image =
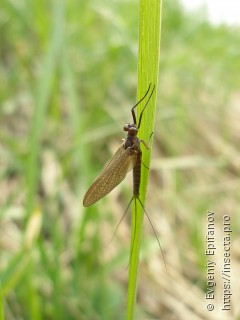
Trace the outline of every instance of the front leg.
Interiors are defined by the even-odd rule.
[[[150,149],[150,141],[152,137],[153,133],[154,132],[152,132],[149,138],[149,140],[148,145],[144,140],[140,140],[141,144],[142,142],[143,144],[144,145],[146,149]]]

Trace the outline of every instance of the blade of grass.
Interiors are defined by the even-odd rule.
[[[39,176],[38,158],[41,150],[41,134],[43,131],[44,123],[48,105],[50,98],[54,77],[56,74],[58,65],[57,63],[59,54],[60,54],[63,43],[64,31],[63,33],[64,21],[64,3],[60,0],[53,9],[53,14],[54,18],[52,35],[49,40],[49,47],[44,58],[42,75],[37,84],[36,101],[36,105],[34,109],[33,118],[30,130],[28,163],[27,168],[27,201],[26,206],[27,210],[27,214],[30,214],[34,207],[36,193]]]
[[[26,250],[21,250],[20,252],[15,255],[9,263],[7,268],[1,274],[1,293],[3,297],[4,297],[19,283],[26,271],[29,263],[30,258]]]
[[[4,299],[2,291],[1,282],[0,280],[0,320],[4,320]]]
[[[34,207],[36,207],[36,197],[40,174],[39,165],[38,161],[41,153],[41,137],[43,132],[46,119],[47,110],[50,100],[55,76],[56,78],[58,67],[58,60],[63,44],[64,38],[65,2],[61,0],[54,4],[52,10],[53,21],[51,34],[47,45],[46,55],[43,57],[42,68],[42,73],[36,85],[36,104],[34,109],[29,138],[29,150],[27,166],[27,187],[26,208],[26,212],[28,216],[33,212]],[[25,291],[29,297],[26,307],[29,318],[38,320],[42,318],[40,308],[39,297],[33,280],[35,268],[31,255],[28,253],[25,255],[29,257],[29,264],[27,270],[28,275],[25,284]]]
[[[139,43],[138,78],[138,99],[140,99],[146,91],[150,82],[157,87],[144,114],[139,132],[139,137],[147,142],[152,131],[153,133],[156,105],[156,93],[157,89],[160,51],[161,14],[162,10],[162,0],[139,0]],[[133,204],[132,218],[132,236],[131,243],[132,251],[129,272],[128,300],[127,305],[127,319],[134,319],[134,309],[136,300],[137,284],[137,278],[140,246],[141,242],[142,228],[144,213],[140,203],[136,200],[136,206]],[[144,205],[147,187],[149,170],[143,169],[141,174],[140,199]],[[149,167],[150,163],[151,150],[142,149],[143,156],[142,159],[146,166]],[[143,104],[138,107],[138,116],[140,114]]]

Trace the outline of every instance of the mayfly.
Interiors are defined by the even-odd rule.
[[[87,207],[92,205],[109,193],[125,178],[127,173],[131,170],[133,170],[133,195],[122,218],[124,217],[134,199],[135,203],[135,209],[136,207],[136,200],[138,200],[148,219],[158,242],[160,249],[163,254],[159,240],[156,232],[146,210],[145,209],[143,204],[139,197],[139,192],[141,177],[142,151],[139,144],[142,143],[148,149],[149,149],[148,145],[142,140],[137,137],[138,131],[140,127],[144,110],[145,110],[155,90],[155,85],[154,85],[150,93],[151,83],[144,96],[132,107],[131,111],[133,120],[133,124],[125,123],[123,130],[127,132],[127,136],[124,140],[122,144],[97,178],[93,183],[86,193],[83,200],[83,205]],[[140,114],[138,124],[136,116],[135,108],[147,97],[149,92],[150,94]],[[166,263],[163,255],[163,257],[165,266],[166,268]],[[118,226],[122,220],[121,219]],[[135,227],[136,229],[136,222]]]
[[[138,131],[140,127],[143,113],[149,102],[155,89],[154,85],[147,100],[140,114],[138,124],[136,117],[135,109],[147,96],[152,85],[150,84],[147,91],[143,97],[132,107],[131,111],[133,119],[133,124],[125,123],[123,130],[127,132],[127,136],[119,148],[100,174],[85,194],[83,201],[83,205],[87,207],[92,205],[109,193],[122,181],[125,179],[127,173],[131,170],[133,170],[133,196],[127,208],[128,209],[133,199],[138,199],[143,208],[142,203],[139,198],[139,193],[141,173],[142,153],[140,146],[141,142],[147,149],[149,148],[145,142],[137,137]]]

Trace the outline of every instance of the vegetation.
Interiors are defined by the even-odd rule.
[[[130,243],[130,213],[121,224],[113,240],[114,231],[127,205],[131,191],[131,173],[118,188],[96,205],[87,209],[81,205],[84,192],[124,138],[123,125],[130,120],[130,107],[136,102],[138,50],[138,1],[51,1],[47,2],[2,0],[1,4],[0,23],[1,32],[0,99],[0,174],[1,178],[0,209],[0,319],[59,319],[92,319],[125,319]],[[212,25],[201,15],[186,15],[176,1],[164,1],[163,6],[160,71],[150,176],[146,201],[146,207],[159,236],[167,264],[166,272],[158,244],[146,218],[141,253],[136,319],[230,319],[239,317],[238,299],[240,282],[237,276],[239,268],[239,214],[240,210],[239,147],[239,98],[240,69],[239,50],[240,37],[239,29]],[[206,310],[206,273],[205,238],[207,223],[207,210],[215,211],[216,247],[216,286],[215,309],[212,313]],[[222,217],[226,214],[231,217],[231,253],[232,299],[231,312],[222,313]]]

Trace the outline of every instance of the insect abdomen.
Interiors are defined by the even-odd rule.
[[[140,182],[141,176],[141,163],[142,153],[140,149],[139,150],[137,154],[136,163],[133,169],[133,194],[138,197],[139,195]]]

